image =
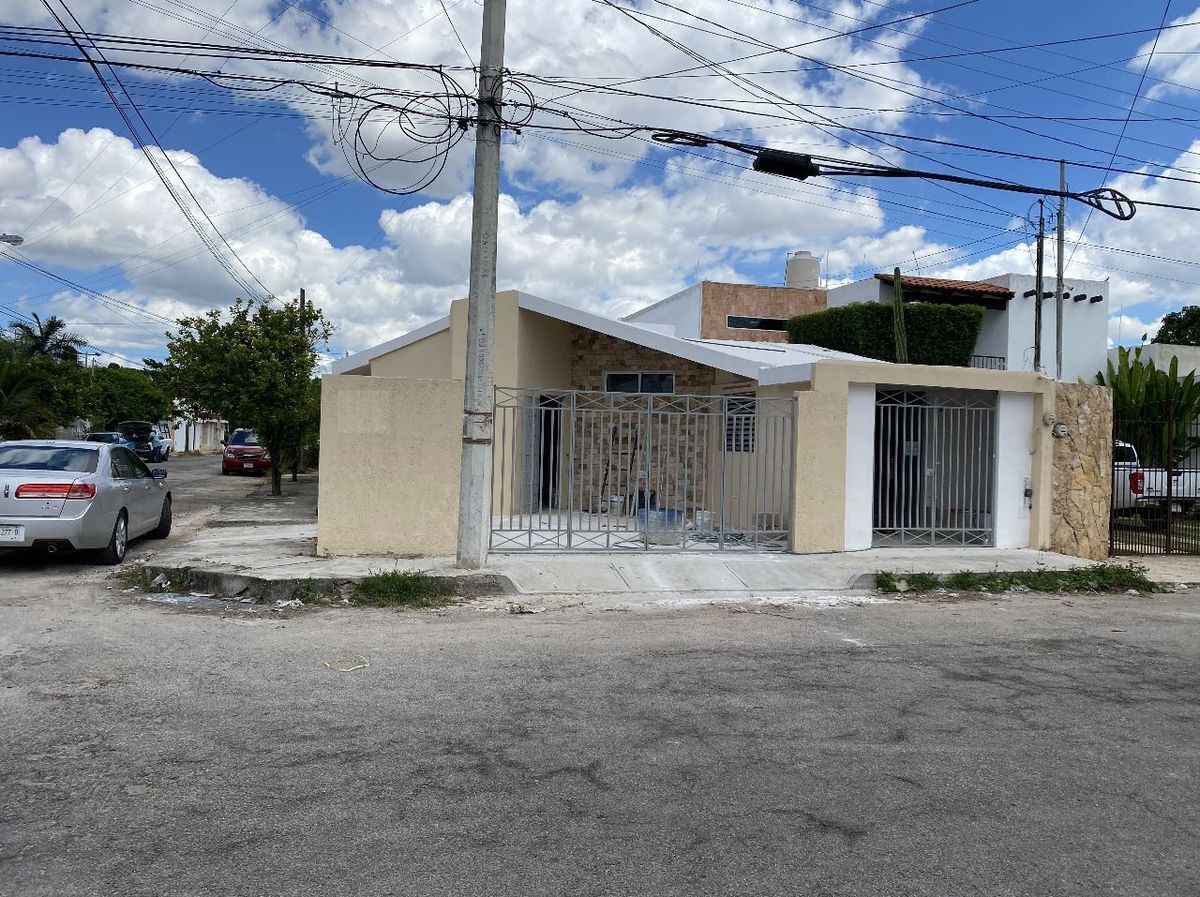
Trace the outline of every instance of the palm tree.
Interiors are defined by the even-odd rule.
[[[38,437],[50,432],[52,428],[52,416],[43,398],[45,384],[42,377],[27,361],[0,357],[0,440]]]
[[[33,324],[22,322],[12,322],[10,327],[22,349],[32,357],[47,356],[60,361],[78,362],[79,350],[87,345],[84,339],[73,333],[66,331],[66,322],[53,314],[43,322],[37,314],[32,313]]]

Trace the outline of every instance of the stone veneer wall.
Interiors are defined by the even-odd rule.
[[[702,283],[702,300],[700,334],[701,338],[767,342],[787,342],[787,332],[728,328],[726,321],[728,315],[756,317],[786,318],[825,310],[827,303],[826,289],[810,289],[710,282]]]
[[[655,492],[657,502],[687,511],[710,504],[708,477],[695,474],[697,464],[705,465],[713,450],[705,447],[714,435],[712,420],[686,417],[664,418],[654,425],[654,481],[647,484],[639,474],[645,467],[645,447],[636,441],[648,437],[643,428],[634,424],[635,414],[599,411],[593,406],[594,413],[581,413],[575,421],[573,489],[580,508],[594,512],[603,512],[614,493],[626,497],[625,512],[636,511],[638,490],[642,490],[644,501],[649,501],[650,490]],[[676,394],[711,395],[718,392],[716,369],[586,329],[574,327],[572,335],[571,388],[588,391],[604,391],[606,372],[674,372]]]
[[[717,371],[712,368],[593,331],[576,327],[572,333],[571,383],[574,390],[604,391],[606,373],[642,371],[651,372],[675,372],[675,393],[708,395],[713,393]]]
[[[1053,491],[1051,533],[1051,550],[1065,554],[1098,560],[1108,557],[1111,512],[1113,425],[1112,395],[1110,388],[1090,385],[1059,383],[1056,390],[1056,416],[1059,423],[1066,424],[1070,432],[1066,438],[1053,440]]]

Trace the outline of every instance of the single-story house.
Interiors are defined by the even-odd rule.
[[[703,309],[676,302],[670,322],[614,319],[521,292],[507,291],[496,296],[492,502],[487,514],[491,551],[674,550],[739,550],[842,551],[874,546],[943,544],[1049,548],[1052,544],[1054,492],[1056,386],[1033,372],[889,364],[812,346],[688,335],[684,320],[704,320]],[[323,383],[322,442],[318,551],[323,554],[453,555],[456,537],[466,324],[466,300],[456,300],[447,317],[336,362]],[[691,303],[704,303],[705,290],[691,292]]]

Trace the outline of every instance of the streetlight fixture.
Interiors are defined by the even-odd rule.
[[[14,246],[19,246],[24,242],[24,238],[18,235],[13,235],[0,233],[0,243],[7,244]]]

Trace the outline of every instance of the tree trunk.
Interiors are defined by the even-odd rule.
[[[278,455],[275,451],[271,451],[271,468],[270,472],[271,480],[271,494],[274,496],[282,496],[282,472]]]

